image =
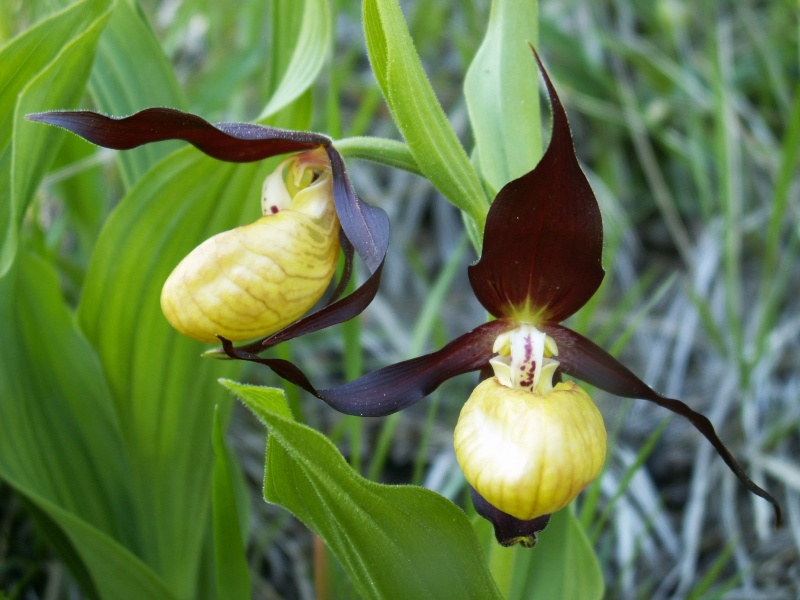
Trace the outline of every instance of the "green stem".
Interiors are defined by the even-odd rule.
[[[401,169],[424,177],[409,148],[404,142],[384,138],[365,136],[358,136],[338,140],[333,144],[343,157],[356,158],[367,160],[392,167]]]
[[[490,545],[488,561],[490,571],[499,590],[504,598],[508,598],[510,595],[513,577],[516,554],[513,548],[504,547],[497,543],[492,542]]]
[[[341,324],[344,342],[345,363],[344,368],[346,381],[351,381],[360,377],[363,371],[363,358],[361,338],[361,327],[360,318],[357,317]],[[344,417],[348,423],[348,427],[350,434],[350,464],[356,472],[361,472],[362,422],[361,418],[353,416]],[[345,294],[349,294],[356,289],[355,278],[352,278],[347,287]]]

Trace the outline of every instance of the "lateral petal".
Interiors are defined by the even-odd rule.
[[[494,354],[492,347],[497,336],[514,325],[510,322],[501,320],[486,323],[459,337],[436,352],[388,366],[370,373],[350,382],[329,389],[317,389],[297,366],[283,359],[263,358],[255,354],[233,346],[228,340],[222,339],[224,350],[230,358],[250,361],[268,366],[281,377],[319,398],[336,410],[345,414],[376,417],[389,415],[408,407],[432,392],[447,380],[458,375],[483,369]]]
[[[781,507],[777,500],[770,494],[752,481],[721,440],[708,418],[692,409],[682,401],[665,397],[653,390],[611,355],[588,339],[565,327],[558,325],[546,325],[543,330],[556,341],[559,349],[558,359],[561,371],[615,395],[628,398],[637,398],[650,401],[686,418],[711,444],[729,468],[749,491],[771,503],[774,511],[776,528],[781,524]]]

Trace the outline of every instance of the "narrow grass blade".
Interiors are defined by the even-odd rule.
[[[366,0],[363,4],[363,19],[368,51],[373,70],[398,127],[422,171],[439,191],[473,220],[478,232],[482,232],[488,206],[486,197],[479,180],[434,93],[423,69],[399,6],[396,0]]]

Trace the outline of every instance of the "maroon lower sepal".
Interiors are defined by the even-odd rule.
[[[481,496],[475,489],[470,486],[471,497],[476,511],[479,515],[492,523],[497,541],[502,545],[507,547],[518,545],[531,549],[537,542],[537,534],[546,527],[551,515],[545,515],[529,520],[520,520],[496,508]]]

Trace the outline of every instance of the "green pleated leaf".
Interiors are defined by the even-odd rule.
[[[228,600],[248,600],[251,596],[249,571],[241,529],[230,459],[218,413],[215,416],[212,436],[215,458],[213,480],[213,509],[214,553],[216,573],[217,593],[218,597]]]
[[[431,491],[411,486],[389,486],[375,483],[361,477],[349,465],[331,442],[317,431],[296,422],[292,419],[282,390],[245,385],[223,380],[223,385],[235,393],[269,429],[265,483],[265,498],[288,509],[320,536],[335,554],[363,598],[501,598],[482,557],[482,552],[466,515],[453,504]]]
[[[187,108],[187,102],[170,65],[150,27],[134,0],[119,0],[114,8],[112,15],[98,46],[96,61],[89,82],[89,89],[99,111],[111,115],[129,115],[148,107],[159,106],[181,109]],[[116,156],[124,185],[128,189],[150,168],[178,146],[174,144],[148,145]],[[74,105],[65,106],[49,106],[50,109],[80,108]]]
[[[0,199],[0,272],[0,276],[6,273],[14,259],[18,243],[18,230],[27,206],[58,147],[59,133],[53,129],[38,127],[24,120],[25,113],[42,111],[53,107],[74,105],[82,95],[94,56],[98,39],[109,16],[110,0],[83,0],[47,18],[11,41],[0,50]]]
[[[92,348],[76,329],[73,316],[62,299],[56,274],[49,264],[22,251],[14,266],[0,282],[0,422],[0,476],[77,515],[101,530],[132,543],[136,536],[136,523],[127,500],[130,491],[125,474],[128,469],[119,425],[110,402],[110,395],[100,363]]]
[[[170,598],[162,582],[130,553],[137,548],[141,532],[146,529],[134,507],[129,476],[130,471],[119,426],[100,362],[91,347],[75,327],[74,317],[62,299],[55,271],[47,262],[22,251],[6,277],[0,279],[0,346],[3,350],[0,365],[0,476],[39,510],[32,513],[48,532],[48,536],[89,594],[95,590],[101,597]]]
[[[301,2],[285,3],[281,2],[275,3],[274,12],[276,18],[273,25],[273,49],[285,57],[272,68],[279,71],[281,77],[259,119],[266,119],[288,106],[303,94],[317,78],[324,63],[330,46],[332,29],[330,8],[327,0],[305,0]],[[290,21],[288,26],[282,26],[281,16]]]
[[[479,180],[434,93],[423,69],[399,6],[396,0],[365,0],[363,4],[363,19],[368,51],[373,70],[395,121],[422,172],[445,197],[471,217],[480,232],[482,232],[487,210],[486,197]]]
[[[88,591],[100,599],[129,598],[139,600],[173,600],[177,598],[165,585],[162,579],[124,546],[78,517],[72,512],[65,510],[21,486],[17,486],[12,482],[16,490],[43,511],[64,533],[86,567],[91,578],[92,588]]]
[[[195,589],[205,539],[209,540],[213,455],[208,435],[217,403],[227,411],[229,399],[213,390],[216,378],[237,373],[240,367],[234,362],[204,360],[199,355],[209,347],[181,336],[168,325],[160,310],[160,290],[169,273],[188,252],[211,235],[255,220],[260,214],[261,182],[270,169],[263,163],[240,165],[218,162],[188,147],[165,159],[148,172],[114,210],[101,232],[88,271],[78,312],[79,322],[102,361],[131,459],[132,476],[143,521],[149,525],[143,536],[143,556],[181,597],[200,597]]]
[[[541,126],[539,114],[538,75],[536,65],[528,44],[537,44],[537,2],[533,0],[493,0],[486,35],[467,72],[464,87],[472,128],[476,141],[477,159],[481,172],[493,193],[499,191],[506,183],[521,176],[533,168],[541,156]]]

